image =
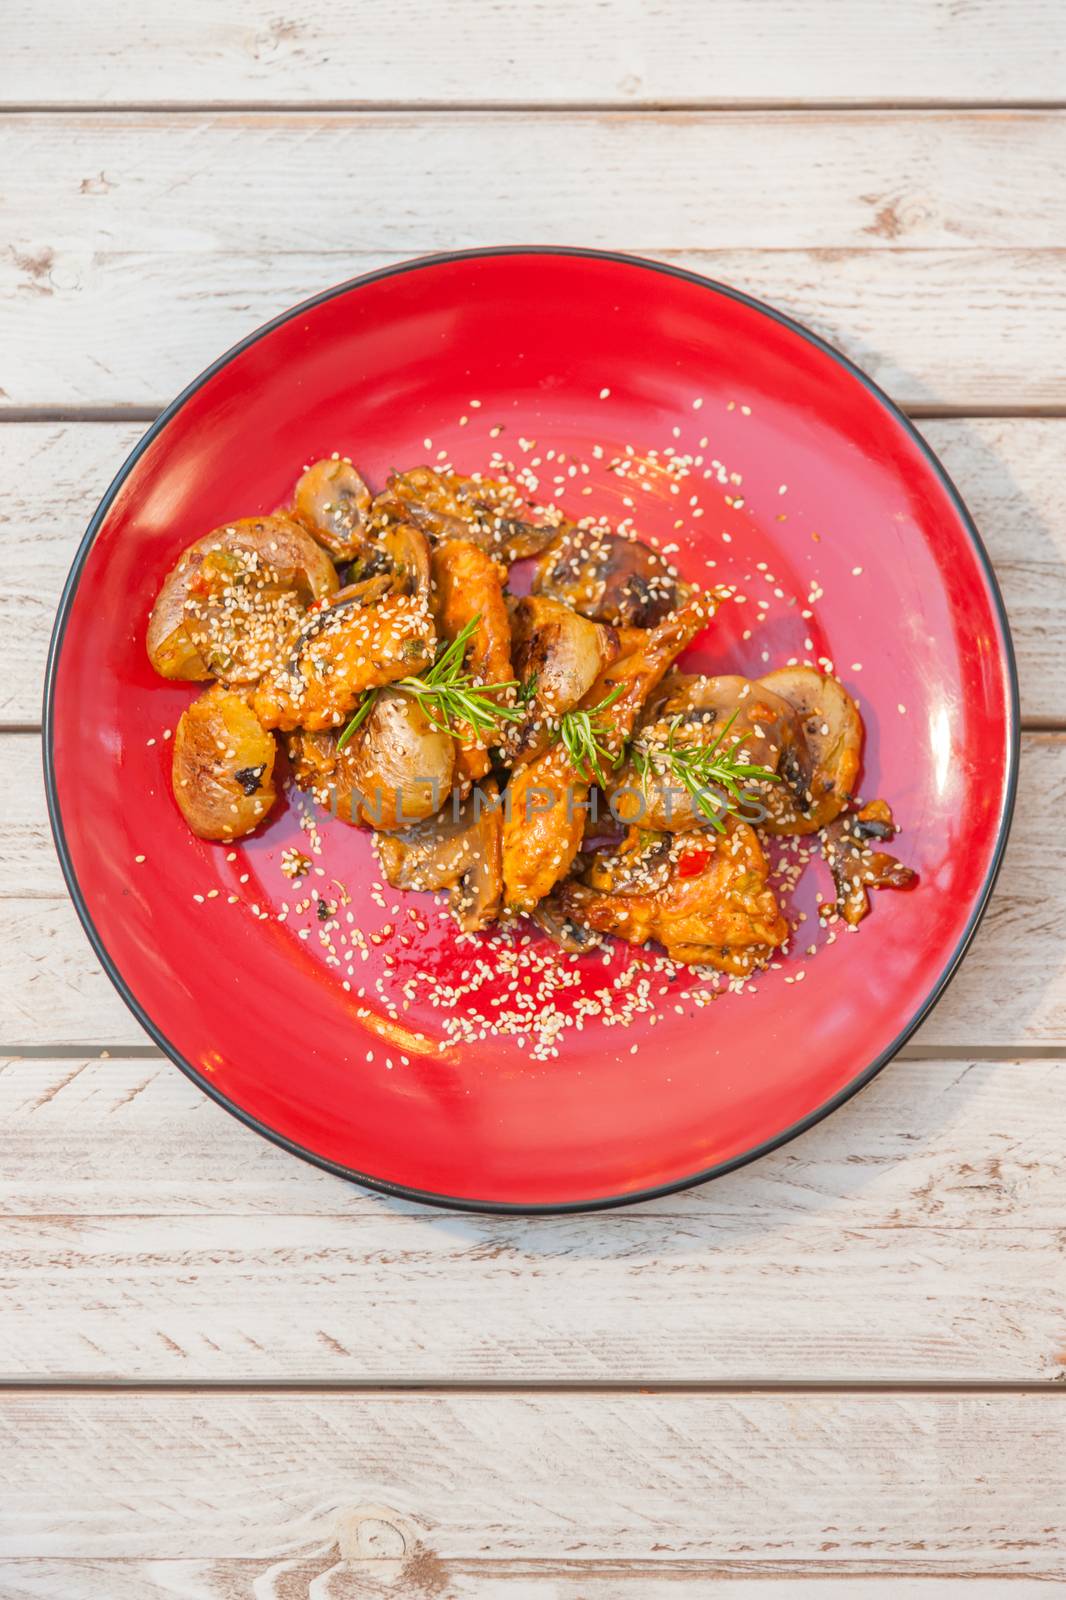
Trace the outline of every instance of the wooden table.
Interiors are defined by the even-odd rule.
[[[2,746],[0,985],[0,1598],[67,1600],[518,1596],[518,1600],[661,1600],[674,1595],[1020,1600],[1066,1587],[1066,852],[1060,831],[1066,772],[1066,11],[1060,0],[744,0],[473,0],[370,3],[8,0],[0,61],[0,625]],[[38,732],[41,669],[59,587],[93,505],[149,418],[216,353],[287,304],[368,267],[435,249],[518,240],[616,246],[679,261],[767,297],[842,345],[915,415],[976,513],[1003,583],[1019,652],[1026,735],[1015,834],[990,914],[954,986],[901,1058],[835,1117],[764,1161],[701,1190],[615,1214],[531,1220],[453,1216],[367,1194],[301,1164],[239,1127],[158,1056],[99,970],[64,893],[43,813]]]

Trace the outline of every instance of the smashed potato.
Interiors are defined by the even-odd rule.
[[[276,797],[273,778],[277,741],[262,725],[243,696],[216,684],[201,694],[181,716],[174,734],[172,753],[172,778],[175,798],[191,830],[203,839],[230,840],[252,832],[272,808]]]

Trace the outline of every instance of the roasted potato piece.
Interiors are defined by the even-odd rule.
[[[372,501],[371,492],[349,459],[335,454],[330,458],[320,459],[309,466],[298,481],[294,494],[293,515],[338,562],[349,562],[363,554],[368,544],[367,519]]]
[[[273,775],[277,744],[273,736],[265,730],[243,696],[216,684],[199,696],[182,715],[175,730],[172,753],[172,777],[175,799],[192,832],[209,840],[229,840],[250,833],[268,813],[276,800]]]
[[[440,638],[451,642],[476,619],[476,626],[466,650],[466,668],[478,685],[511,685],[514,681],[510,653],[511,636],[510,623],[498,564],[475,544],[463,538],[437,545],[431,554],[431,605]],[[475,780],[487,775],[491,764],[482,738],[465,723],[459,723],[456,731],[460,746],[459,769],[461,778]]]
[[[652,627],[685,602],[691,590],[681,583],[675,568],[658,552],[646,544],[600,528],[588,529],[569,524],[543,554],[533,579],[532,593],[558,599],[590,619],[614,625]]]
[[[503,747],[511,762],[526,761],[541,753],[551,740],[561,715],[578,704],[592,687],[603,670],[619,656],[618,630],[589,620],[558,601],[542,596],[527,596],[516,603],[511,615],[512,657],[515,675],[522,685],[526,719],[509,730]]]
[[[490,780],[474,789],[460,807],[453,803],[438,814],[401,833],[378,833],[375,840],[378,857],[388,882],[396,888],[436,891],[449,889],[450,908],[464,931],[476,931],[490,924],[499,914],[502,896],[501,850],[502,812],[495,783]]]
[[[787,940],[789,931],[769,883],[769,867],[755,832],[745,823],[731,816],[723,834],[705,835],[676,844],[664,858],[661,837],[635,833],[615,852],[595,854],[583,864],[582,876],[563,883],[552,898],[556,912],[572,923],[640,945],[654,939],[679,963],[708,965],[735,976],[747,976]]]
[[[514,486],[486,478],[466,478],[453,474],[444,474],[426,465],[390,477],[385,491],[374,501],[373,516],[379,521],[408,520],[436,541],[461,539],[469,541],[506,563],[541,553],[553,540],[557,530],[551,525],[539,526],[519,516],[521,504]]]
[[[360,799],[354,820],[377,829],[397,830],[436,814],[449,797],[456,769],[455,741],[450,733],[435,726],[418,700],[400,692],[385,690],[376,696],[373,709],[341,756],[352,753],[347,766]]]
[[[339,581],[331,560],[303,528],[285,516],[240,519],[217,529],[190,545],[165,579],[149,619],[146,643],[152,666],[164,677],[197,681],[214,677],[231,684],[255,684],[273,660],[282,641],[292,634],[308,605],[336,593]]]
[[[770,815],[762,825],[773,834],[807,834],[821,830],[845,809],[857,784],[862,754],[864,726],[854,700],[834,677],[824,676],[811,667],[795,666],[775,670],[758,680],[759,687],[781,697],[792,706],[802,725],[803,743],[785,755],[779,768],[783,782],[769,798]]]
[[[503,862],[506,906],[512,911],[529,912],[568,871],[581,843],[592,774],[575,769],[562,743],[556,743],[516,772],[510,783],[511,809],[504,822]],[[717,595],[702,595],[643,635],[629,654],[620,656],[601,673],[579,707],[590,710],[614,696],[602,723],[604,746],[612,756],[620,753],[648,696],[652,694],[679,654],[704,628],[717,607]]]
[[[294,733],[288,737],[288,749],[297,785],[311,792],[317,803],[348,824],[387,830],[401,829],[438,811],[451,795],[456,763],[455,742],[448,733],[435,727],[417,699],[388,689],[377,696],[369,716],[343,749],[338,749],[338,736],[332,732]]]
[[[828,825],[822,836],[822,848],[833,877],[837,893],[836,903],[821,906],[821,915],[829,918],[835,911],[851,926],[857,925],[871,910],[868,888],[908,888],[917,881],[917,874],[886,852],[872,847],[875,842],[890,841],[897,832],[891,810],[884,800],[874,800],[855,813],[839,817]]]

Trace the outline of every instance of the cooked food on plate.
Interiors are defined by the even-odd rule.
[[[339,454],[307,464],[284,511],[225,524],[192,542],[164,580],[147,625],[147,654],[161,676],[208,684],[179,720],[171,748],[174,798],[194,834],[228,844],[261,826],[288,780],[339,821],[372,833],[386,881],[398,889],[445,893],[458,925],[467,935],[526,917],[575,956],[611,936],[634,945],[658,944],[672,961],[742,978],[767,965],[791,936],[773,866],[773,849],[791,837],[818,835],[836,893],[821,904],[822,918],[854,926],[870,912],[870,889],[909,886],[915,875],[886,850],[897,828],[887,803],[857,796],[864,732],[859,707],[838,679],[812,665],[790,663],[757,677],[687,673],[679,660],[733,595],[684,578],[662,552],[627,532],[536,508],[515,482],[421,466],[393,474],[376,497],[353,462]],[[521,583],[514,567],[536,563]]]

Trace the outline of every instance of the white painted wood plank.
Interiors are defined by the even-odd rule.
[[[648,250],[643,253],[738,288],[793,316],[849,355],[902,406],[968,410],[1063,408],[1066,385],[1058,355],[1066,338],[1066,252],[1037,250]],[[256,255],[230,253],[199,258],[170,254],[95,252],[67,270],[45,246],[0,257],[0,299],[16,306],[0,356],[0,408],[36,407],[66,415],[77,407],[132,405],[160,409],[217,357],[269,319],[335,283],[405,259],[404,252],[297,253],[280,237],[274,250]],[[580,226],[543,221],[535,233],[556,243],[587,244]],[[471,240],[486,245],[509,240],[502,227]],[[434,248],[447,249],[457,240],[454,229],[444,226]],[[621,230],[614,243],[629,249],[631,242]],[[34,288],[35,273],[47,287]]]
[[[1031,721],[1066,723],[1066,645],[1060,620],[1066,610],[1066,477],[1061,469],[1066,452],[1066,419],[1010,419],[927,420],[921,428],[954,477],[982,532],[1003,586],[1019,660],[1023,715]],[[0,477],[0,726],[28,726],[39,721],[42,674],[58,596],[80,538],[103,491],[145,428],[139,423],[11,423],[3,425]]]
[[[886,1576],[837,1570],[810,1560],[797,1567],[759,1562],[759,1571],[741,1577],[723,1576],[723,1563],[592,1561],[449,1561],[443,1569],[436,1559],[415,1548],[398,1570],[413,1600],[615,1600],[619,1595],[644,1600],[677,1600],[679,1593],[716,1600],[782,1600],[783,1588],[788,1600],[823,1600],[827,1593],[867,1600],[886,1600]],[[368,1559],[363,1567],[350,1559],[337,1566],[335,1551],[314,1559],[252,1560],[66,1560],[34,1559],[0,1562],[0,1580],[6,1600],[146,1600],[247,1600],[252,1594],[265,1600],[299,1600],[313,1594],[338,1600],[376,1600],[397,1590],[382,1588],[381,1567],[388,1558]],[[1002,1577],[904,1577],[890,1576],[891,1600],[1005,1600]],[[1008,1600],[1047,1600],[1049,1588],[1044,1579],[1011,1576]],[[326,1576],[327,1588],[314,1591],[308,1586]],[[745,1569],[740,1559],[725,1570]]]
[[[0,125],[8,246],[0,255],[0,297],[14,307],[0,359],[0,397],[9,407],[161,403],[236,338],[287,305],[368,267],[434,250],[522,239],[629,249],[686,263],[766,296],[831,334],[906,403],[1042,405],[1066,399],[1059,352],[1065,328],[1066,196],[1047,177],[1066,163],[1066,114],[551,114],[199,115],[117,113],[112,115],[16,116]]]
[[[871,0],[855,0],[844,13],[832,5],[789,0],[608,0],[594,7],[575,7],[560,0],[458,0],[445,9],[428,0],[404,0],[370,12],[354,0],[292,0],[278,13],[253,0],[237,0],[224,8],[199,0],[177,8],[120,0],[85,9],[62,0],[12,0],[5,14],[5,66],[0,105],[155,102],[385,103],[606,101],[622,104],[814,102],[849,105],[868,99],[907,103],[986,100],[1061,101],[1066,48],[1062,9],[1051,0],[971,0],[964,8],[945,0],[900,0],[890,8]]]
[[[899,1060],[831,1119],[758,1163],[706,1186],[632,1209],[588,1219],[550,1219],[561,1230],[586,1226],[594,1236],[631,1218],[672,1226],[707,1214],[723,1230],[756,1220],[763,1231],[839,1227],[841,1219],[858,1230],[930,1227],[992,1238],[999,1230],[1045,1232],[1061,1224],[1062,1144],[1054,1117],[1065,1066],[1057,1060],[990,1061]],[[377,1195],[299,1162],[241,1127],[161,1056],[130,1058],[8,1058],[0,1061],[0,1124],[5,1129],[0,1214],[6,1218],[92,1219],[154,1217],[330,1217],[335,1218],[428,1217],[451,1229],[464,1219]],[[549,1220],[483,1219],[518,1244]]]
[[[398,1567],[370,1569],[406,1593],[447,1591],[449,1562],[479,1560],[607,1560],[618,1563],[700,1561],[711,1576],[794,1574],[797,1563],[812,1563],[802,1575],[1063,1579],[1066,1573],[1062,1504],[1066,1489],[1066,1408],[1058,1395],[744,1395],[200,1394],[27,1394],[7,1393],[0,1404],[0,1554],[22,1556],[284,1561],[394,1555]],[[282,1569],[277,1566],[258,1592],[280,1594]]]
[[[1025,736],[1018,811],[1005,863],[990,909],[958,976],[915,1040],[932,1054],[945,1044],[979,1051],[986,1046],[1059,1045],[1066,1036],[1066,977],[1061,954],[1066,931],[1066,855],[1060,822],[1066,803],[1066,736],[1036,733]],[[106,980],[77,922],[72,905],[61,895],[42,820],[43,796],[32,771],[13,825],[7,897],[0,923],[0,1048],[16,1053],[23,1047],[133,1045],[146,1043],[146,1037]],[[0,735],[0,761],[17,749],[25,772],[37,765],[29,743],[34,735]]]
[[[758,1164],[693,1192],[603,1216],[526,1219],[452,1216],[375,1196],[303,1165],[239,1127],[163,1060],[7,1061],[0,1070],[0,1124],[5,1128],[0,1200],[0,1380],[570,1381],[1041,1382],[1060,1377],[1066,1364],[1066,1282],[1059,1268],[1065,1157],[1058,1132],[1066,1062],[899,1061],[833,1118]]]

